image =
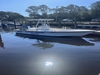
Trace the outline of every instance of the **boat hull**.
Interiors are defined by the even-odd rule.
[[[19,31],[15,33],[17,34],[16,35],[24,36],[35,37],[39,36],[52,37],[79,37],[92,33],[94,31],[75,31],[71,32],[73,31],[69,32],[70,31],[66,32],[51,32],[53,31],[49,32],[45,32],[37,31],[39,32],[35,31]]]

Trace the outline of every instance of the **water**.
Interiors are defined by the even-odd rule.
[[[1,32],[0,45],[0,75],[99,75],[100,73],[100,38],[99,36],[97,37],[92,36],[92,37],[73,38],[47,38],[39,40],[35,39],[31,39],[17,36],[15,36],[15,32]]]

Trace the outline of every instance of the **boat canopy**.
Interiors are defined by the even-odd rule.
[[[53,21],[55,19],[33,19],[36,21]]]
[[[27,21],[53,21],[55,19],[27,19]]]

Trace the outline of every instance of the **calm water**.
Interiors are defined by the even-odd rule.
[[[0,32],[1,35],[0,40],[0,75],[99,75],[100,71],[100,37],[91,37],[73,38],[46,38],[41,40],[25,38],[17,36],[15,36],[15,32]]]

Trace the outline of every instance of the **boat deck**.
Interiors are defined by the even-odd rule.
[[[48,30],[49,29],[46,30],[45,28],[45,30],[33,28],[31,28],[26,31],[48,31],[52,32],[50,31],[56,32],[60,32],[58,31],[62,32],[60,31],[65,32],[71,32],[84,31],[93,31],[93,30],[81,29],[72,29],[68,28],[70,29],[58,28],[51,28]]]

